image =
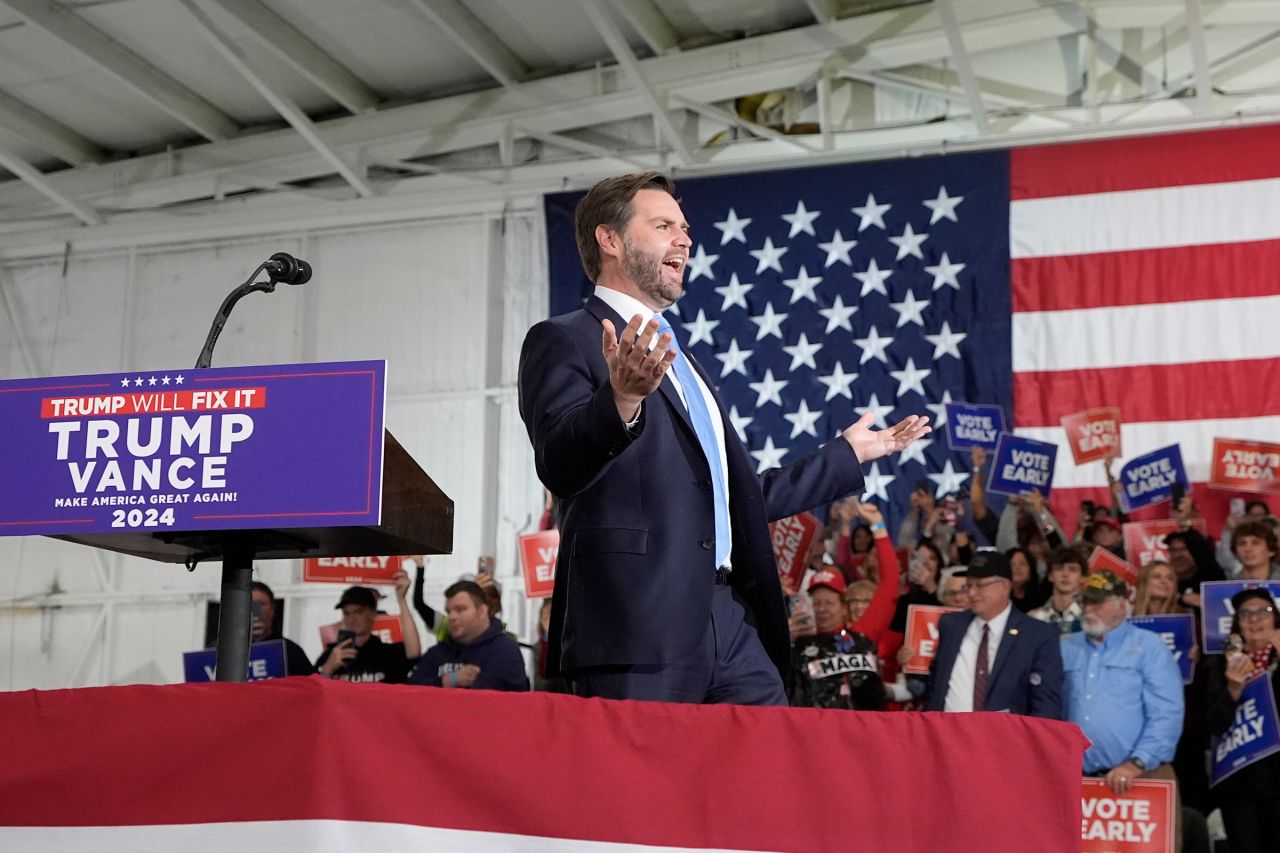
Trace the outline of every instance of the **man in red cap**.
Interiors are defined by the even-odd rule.
[[[1088,532],[1087,539],[1093,545],[1099,546],[1124,559],[1125,555],[1123,543],[1123,536],[1120,523],[1110,516],[1103,516],[1095,519]]]
[[[851,710],[879,710],[884,707],[885,692],[874,644],[868,638],[845,627],[847,616],[844,598],[847,587],[842,573],[834,566],[819,570],[810,581],[808,591],[813,606],[815,635],[798,637],[792,644],[792,664],[786,683],[789,704],[798,707],[837,708]]]

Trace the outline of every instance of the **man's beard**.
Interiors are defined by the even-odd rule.
[[[663,273],[664,267],[660,259],[645,254],[636,247],[624,236],[623,241],[624,252],[621,264],[624,275],[634,283],[641,291],[664,309],[675,303],[683,294],[682,282],[671,285],[666,282]]]

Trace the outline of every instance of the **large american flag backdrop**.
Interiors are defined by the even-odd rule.
[[[1062,416],[1097,406],[1121,408],[1125,458],[1178,442],[1194,485],[1207,480],[1213,438],[1280,439],[1280,127],[1269,126],[677,181],[679,197],[692,228],[693,251],[678,312],[686,335],[682,342],[714,374],[735,428],[763,470],[809,452],[869,409],[881,426],[914,413],[929,414],[941,428],[946,401],[1001,404],[1019,434],[1059,444],[1052,503],[1062,523],[1072,524],[1080,499],[1106,496],[1102,462],[1075,467],[1060,424]],[[891,524],[904,517],[913,485],[924,480],[939,495],[969,488],[968,452],[951,452],[941,429],[897,459],[867,466],[867,490],[890,506]],[[572,210],[581,193],[562,193],[546,198],[552,315],[577,308],[590,290],[573,243]],[[1196,498],[1210,518],[1223,513],[1227,495],[1200,487]]]

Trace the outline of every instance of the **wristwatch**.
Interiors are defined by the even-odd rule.
[[[1141,770],[1145,772],[1148,768],[1145,762],[1140,758],[1135,756],[1128,759],[1128,762],[1133,764]]]

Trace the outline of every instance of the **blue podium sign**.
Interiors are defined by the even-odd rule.
[[[4,381],[0,391],[0,535],[77,535],[103,533],[379,525],[381,511],[385,362],[355,362],[157,371]]]

